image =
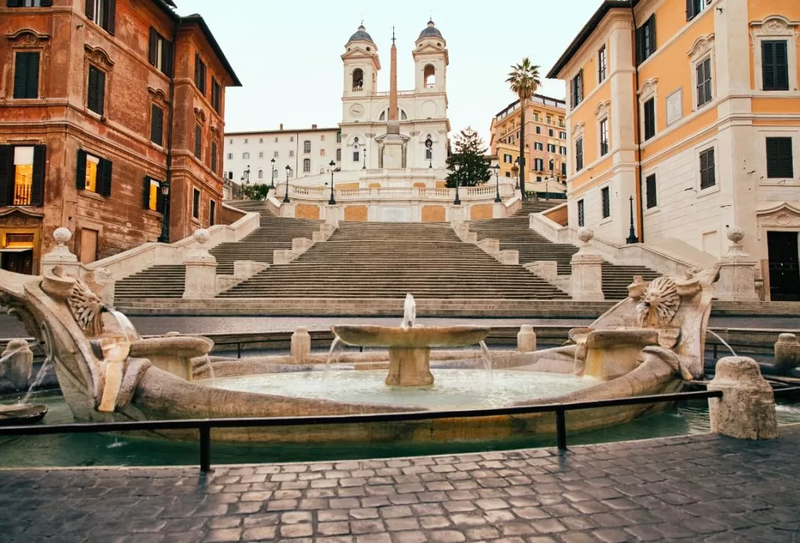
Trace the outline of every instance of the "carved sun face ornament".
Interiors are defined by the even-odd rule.
[[[663,327],[668,326],[677,312],[680,305],[680,299],[676,283],[671,279],[664,277],[660,277],[649,284],[642,295],[636,307],[637,314],[643,327]]]
[[[75,319],[83,331],[90,337],[97,337],[101,335],[103,331],[102,318],[101,313],[104,308],[102,303],[98,296],[94,294],[84,282],[78,279],[75,283],[68,300],[68,305]]]

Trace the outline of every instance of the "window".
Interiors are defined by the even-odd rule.
[[[249,139],[248,138],[244,138],[244,144],[248,144],[249,143]]]
[[[279,139],[280,138],[276,137],[274,139],[274,143],[278,143]]]
[[[290,142],[292,142],[293,144],[294,140],[294,136],[290,136]]]
[[[18,52],[15,56],[14,88],[13,95],[14,99],[34,99],[38,97],[40,52]]]
[[[52,7],[52,0],[8,0],[7,7]]]
[[[553,144],[547,144],[547,152],[550,153],[555,153],[556,151],[556,146]]]
[[[212,77],[211,92],[211,103],[213,108],[217,113],[221,113],[221,86],[214,77]],[[263,137],[260,141],[260,143],[263,143]]]
[[[644,24],[636,30],[636,59],[637,65],[648,59],[656,50],[656,38],[655,15],[652,15]]]
[[[210,150],[211,155],[210,159],[211,163],[210,166],[213,173],[217,174],[218,160],[218,146],[216,142],[212,140],[211,145],[211,152]]]
[[[567,176],[567,166],[566,162],[563,162],[561,165],[561,175],[565,177]]]
[[[363,70],[359,68],[356,68],[353,73],[352,78],[352,86],[353,90],[357,91],[363,89],[364,77]]]
[[[228,179],[231,180],[233,179],[233,171],[229,171],[228,174]]]
[[[540,142],[534,142],[534,150],[539,151],[543,151],[543,144]]]
[[[353,154],[353,162],[359,162],[360,160],[360,155],[359,151],[354,151]]]
[[[195,138],[194,155],[198,160],[202,160],[202,128],[199,124],[195,126]]]
[[[303,144],[303,152],[306,153],[310,153],[311,151],[311,143],[309,140],[305,140]]]
[[[427,160],[431,160],[432,158],[432,149],[427,149],[426,147],[425,154],[425,159]]]
[[[645,102],[643,107],[644,111],[644,140],[646,141],[655,136],[656,132],[655,109],[655,98],[651,98]]]
[[[304,159],[303,162],[303,172],[308,174],[311,170],[311,163],[310,159]]]
[[[250,158],[250,154],[249,152],[246,152],[242,153],[242,159],[247,160],[251,159]]]
[[[164,198],[161,192],[162,181],[160,181],[146,176],[144,179],[144,208],[161,213],[163,213],[164,205]]]
[[[192,203],[192,217],[199,220],[200,196],[200,190],[196,188],[193,188]]]
[[[435,69],[433,65],[428,64],[424,68],[423,76],[425,84],[425,88],[434,88],[436,85],[436,80]]]
[[[647,209],[651,209],[657,207],[657,196],[656,177],[655,173],[650,175],[645,178],[646,201],[646,205]]]
[[[600,137],[600,155],[605,156],[609,151],[608,119],[606,118],[601,120],[599,125]]]
[[[566,155],[567,153],[567,148],[564,146],[560,146],[559,149],[560,154],[562,155]]]
[[[552,171],[553,172],[555,168],[554,164],[554,160],[550,160],[549,163],[549,171],[550,171],[552,175]]]
[[[762,51],[762,72],[763,90],[775,91],[784,90],[789,90],[789,73],[787,41],[783,40],[761,41]]]
[[[149,53],[148,57],[149,63],[166,75],[172,77],[173,48],[173,44],[157,32],[155,28],[150,27],[149,49]]]
[[[560,139],[567,139],[567,133],[565,131],[561,131],[559,134]]]
[[[274,151],[273,154],[273,158],[279,158],[279,151]]]
[[[794,173],[793,168],[792,137],[768,137],[766,141],[767,167],[767,178],[792,178]]]
[[[229,160],[233,159],[233,155],[232,153],[228,153],[227,155],[227,159]]]
[[[324,147],[323,149],[320,149],[320,153],[319,153],[321,157],[324,157],[326,154]]]
[[[342,133],[339,131],[336,136],[336,143],[341,143],[342,137]]]
[[[549,129],[548,132],[549,137],[554,137],[554,131],[553,129]]]
[[[598,57],[598,82],[601,83],[606,79],[607,73],[606,47],[604,46],[599,50]]]
[[[261,151],[258,153],[258,157],[259,159],[263,159],[264,157],[264,153],[265,152]]]
[[[85,9],[86,17],[109,33],[113,35],[115,31],[115,0],[85,0]]]
[[[341,161],[341,149],[339,148],[337,148],[336,153],[336,161],[339,162]]]
[[[543,160],[539,158],[535,158],[534,161],[534,170],[537,171],[543,171],[544,169],[544,164]]]
[[[45,145],[27,146],[20,146],[0,145],[0,206],[10,205],[25,206],[42,206],[43,202],[46,161],[46,149]]]
[[[705,7],[707,1],[709,4],[711,0],[686,0],[686,13],[687,21],[691,20],[701,13]]]
[[[601,189],[602,218],[610,218],[610,191],[609,187],[605,187]]]
[[[279,174],[279,171],[275,169],[276,170],[272,170],[272,177],[273,179],[277,179]]]
[[[582,170],[584,165],[583,154],[583,138],[576,140],[575,145],[575,165],[576,171]]]
[[[504,154],[503,158],[503,162],[506,163],[513,163],[513,159],[512,155],[508,154]]]
[[[87,98],[87,107],[92,111],[102,116],[104,115],[105,80],[106,74],[94,66],[89,66],[89,74]]]
[[[151,142],[155,143],[156,145],[163,146],[163,122],[164,112],[162,108],[154,104],[151,107]]]
[[[570,84],[571,90],[571,107],[573,109],[579,105],[583,99],[583,70],[580,70],[576,77],[572,79]]]
[[[294,150],[289,150],[289,158],[294,157]]]
[[[700,153],[700,189],[702,190],[713,186],[716,184],[715,177],[715,162],[714,149],[710,148]]]
[[[194,82],[196,86],[202,95],[205,96],[206,92],[206,87],[207,69],[205,64],[202,60],[199,54],[196,54],[195,59],[195,71]]]
[[[541,128],[540,126],[536,126],[536,134],[541,134]]]
[[[102,158],[89,154],[85,151],[79,149],[78,154],[76,181],[76,187],[80,190],[84,190],[96,193],[109,198],[111,192],[112,170],[112,163]]]
[[[261,170],[258,170],[258,178],[259,180],[263,179],[263,170],[259,169]]]
[[[711,62],[710,56],[696,65],[696,79],[697,107],[700,108],[712,100],[712,85]]]
[[[210,200],[209,203],[209,226],[213,226],[215,225],[215,221],[216,203],[214,200]]]
[[[584,200],[582,199],[577,202],[578,226],[583,228],[585,225],[585,207]]]
[[[321,136],[320,134],[320,139],[321,141],[325,141],[325,136],[323,133]]]

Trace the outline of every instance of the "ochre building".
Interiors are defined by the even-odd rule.
[[[728,250],[727,229],[736,226],[745,232],[744,249],[758,260],[765,300],[800,300],[800,272],[798,268],[798,233],[800,229],[800,63],[800,3],[795,0],[633,0],[603,2],[547,76],[566,82],[569,109],[566,126],[571,157],[568,169],[569,226],[590,226],[598,237],[617,243],[636,240],[685,254],[699,250],[716,257]]]
[[[74,233],[71,248],[83,262],[92,262],[146,242],[176,240],[221,220],[225,88],[240,83],[201,16],[178,17],[170,0],[6,0],[0,8],[0,235],[0,267],[22,273],[38,273],[40,257],[54,246],[52,231],[64,225]]]

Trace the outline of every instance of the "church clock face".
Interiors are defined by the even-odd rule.
[[[350,111],[351,115],[356,118],[360,118],[363,114],[364,113],[364,109],[362,105],[360,104],[353,104],[355,105],[351,106]]]

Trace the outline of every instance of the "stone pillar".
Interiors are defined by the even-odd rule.
[[[78,261],[76,254],[71,253],[67,245],[72,238],[72,234],[70,230],[61,226],[53,232],[53,239],[56,241],[57,245],[53,250],[42,257],[41,261],[42,273],[51,273],[53,269],[58,266],[62,269],[65,276],[76,277],[80,277],[80,271],[82,266]]]
[[[537,345],[537,336],[531,325],[522,325],[518,334],[517,335],[517,348],[519,352],[524,353],[536,351]]]
[[[800,344],[796,335],[789,333],[784,333],[779,336],[778,342],[774,344],[774,365],[779,374],[786,374],[800,365]]]
[[[758,363],[753,359],[746,357],[726,357],[717,362],[715,378],[708,384],[708,390],[721,390],[723,394],[722,398],[709,398],[709,413],[712,432],[736,438],[756,440],[774,439],[778,438],[778,431],[773,391],[770,385],[761,375]]]
[[[216,294],[216,271],[217,263],[215,258],[208,252],[204,246],[210,238],[209,232],[204,229],[199,229],[194,232],[193,236],[198,245],[192,248],[184,262],[185,268],[185,288],[182,298],[187,299],[205,299],[214,298]]]
[[[7,347],[0,357],[0,379],[4,379],[10,381],[16,390],[26,390],[32,373],[33,354],[26,340],[20,339],[13,339],[8,342]]]
[[[757,259],[744,251],[741,241],[744,237],[744,232],[735,226],[728,229],[727,236],[731,243],[727,252],[719,261],[719,279],[714,286],[714,294],[717,299],[727,301],[759,301],[759,297],[756,291],[755,284]]]
[[[601,256],[591,251],[589,244],[593,237],[593,230],[584,227],[578,230],[578,237],[583,243],[578,252],[571,258],[571,266],[570,295],[574,301],[601,301],[605,299],[602,289],[602,265],[604,261]]]
[[[311,339],[307,329],[304,327],[297,327],[291,337],[291,344],[290,351],[295,363],[300,364],[306,363],[311,350]]]

